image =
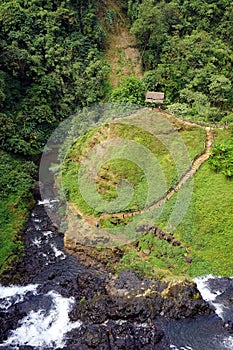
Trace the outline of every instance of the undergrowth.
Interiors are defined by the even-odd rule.
[[[0,208],[0,216],[1,220],[0,225],[0,274],[5,270],[10,268],[14,264],[16,260],[20,259],[23,253],[23,245],[19,233],[22,229],[28,214],[29,208],[31,208],[33,204],[32,190],[36,174],[36,170],[35,166],[32,162],[23,160],[21,158],[9,155],[6,152],[0,151],[0,191],[1,195]]]
[[[192,277],[209,274],[225,276],[232,276],[233,266],[232,260],[233,242],[232,238],[233,230],[232,216],[233,198],[233,181],[228,179],[223,174],[214,172],[210,165],[209,160],[203,164],[195,175],[192,199],[186,214],[180,224],[173,232],[176,239],[181,242],[181,246],[175,248],[169,243],[165,241],[160,241],[151,234],[141,237],[137,245],[142,253],[146,250],[150,249],[150,255],[145,255],[143,260],[136,249],[126,249],[125,254],[118,268],[132,267],[142,274],[169,279],[171,275],[175,276]],[[172,211],[177,196],[173,196],[165,205],[162,214],[155,224],[166,230],[166,223]],[[226,140],[230,137],[228,130],[219,130],[215,132],[215,142],[220,142]],[[187,263],[186,259],[187,255],[190,259]]]

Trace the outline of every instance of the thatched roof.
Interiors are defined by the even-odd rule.
[[[152,92],[148,91],[146,95],[146,97],[145,102],[154,103],[162,104],[164,100],[165,96],[165,93],[161,92]]]

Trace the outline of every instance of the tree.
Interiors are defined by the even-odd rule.
[[[222,75],[215,75],[211,77],[211,82],[208,87],[210,95],[210,99],[213,105],[221,108],[222,109],[226,108],[229,104],[232,99],[232,92],[233,94],[232,84],[230,80],[226,76]]]
[[[70,116],[79,107],[95,103],[102,99],[105,93],[104,81],[107,73],[106,66],[100,62],[103,36],[99,36],[97,29],[101,26],[98,22],[96,2],[92,0],[87,2],[79,1],[64,1],[50,0],[43,2],[36,0],[21,1],[9,0],[3,0],[0,6],[0,58],[1,62],[0,83],[0,104],[1,120],[4,133],[1,137],[2,147],[16,153],[29,154],[36,154],[40,153],[48,137],[60,121]],[[4,121],[11,125],[11,129],[4,125]]]
[[[172,3],[167,3],[164,1],[158,2],[155,6],[155,2],[152,0],[147,1],[143,1],[139,8],[139,12],[138,17],[135,21],[132,26],[131,31],[137,38],[138,43],[141,49],[144,67],[146,69],[154,69],[156,65],[159,61],[163,46],[169,39],[169,36],[175,33],[178,29],[180,24],[180,15],[176,5]]]
[[[114,90],[113,91],[111,95],[111,101],[116,102],[120,102],[136,104],[143,105],[145,100],[145,86],[143,82],[133,75],[132,77],[126,77],[118,87]]]
[[[216,145],[212,151],[210,159],[210,163],[212,167],[216,172],[220,172],[224,174],[227,178],[232,178],[233,176],[233,144],[225,144],[224,143]]]

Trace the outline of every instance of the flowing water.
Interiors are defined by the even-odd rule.
[[[68,316],[75,302],[75,298],[71,291],[66,285],[66,281],[81,272],[85,273],[82,266],[64,251],[63,242],[63,237],[47,222],[48,218],[44,216],[44,206],[56,207],[56,201],[44,201],[38,203],[32,211],[30,219],[25,231],[27,248],[32,253],[27,256],[27,264],[30,275],[30,281],[23,286],[0,286],[0,314],[2,319],[6,319],[8,328],[11,324],[11,329],[5,329],[2,323],[0,332],[1,336],[0,349],[63,349],[66,345],[67,335],[72,330],[79,329],[82,325],[81,321],[72,322]],[[208,301],[215,311],[212,315],[198,317],[194,319],[184,319],[177,321],[164,321],[164,329],[170,343],[170,349],[177,350],[233,350],[233,336],[229,331],[233,321],[233,310],[232,301],[233,279],[208,276],[194,279],[204,299]],[[17,319],[13,317],[18,314]]]
[[[62,347],[65,345],[63,336],[74,328],[79,328],[82,322],[77,322],[71,323],[69,320],[68,314],[72,307],[73,302],[73,298],[64,298],[58,292],[51,291],[43,295],[44,304],[44,308],[36,310],[32,310],[21,320],[20,320],[16,329],[11,331],[8,338],[0,346],[11,346],[10,348],[16,349],[21,345],[29,345],[36,348],[45,348],[49,347],[53,348]],[[8,308],[24,300],[24,296],[29,297],[29,295],[32,302],[36,300],[36,296],[40,299],[41,295],[37,293],[37,285],[30,285],[27,287],[17,287],[7,288],[1,287],[0,293],[3,298],[3,302],[1,302],[0,307],[2,309],[7,313]]]
[[[168,324],[167,329],[170,338],[171,344],[170,348],[174,350],[178,349],[181,350],[222,350],[226,349],[231,350],[233,349],[233,334],[229,336],[228,329],[232,325],[233,317],[233,306],[232,302],[233,290],[233,278],[227,278],[215,277],[211,275],[202,277],[196,278],[194,280],[204,300],[206,300],[212,307],[215,311],[214,315],[198,317],[193,319],[176,321],[173,321]]]

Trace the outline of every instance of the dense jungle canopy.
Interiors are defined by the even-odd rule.
[[[40,152],[50,133],[59,122],[74,113],[77,108],[106,100],[111,92],[111,86],[108,82],[108,74],[109,68],[105,61],[104,52],[109,31],[115,31],[117,23],[122,24],[122,15],[129,18],[128,25],[136,36],[141,55],[142,65],[145,73],[143,79],[144,85],[140,88],[162,90],[166,92],[166,102],[170,109],[183,115],[189,115],[212,121],[219,121],[223,118],[232,118],[233,95],[233,82],[232,63],[233,56],[232,25],[233,5],[230,0],[206,1],[192,1],[174,0],[170,1],[138,0],[122,1],[115,3],[108,0],[69,0],[64,1],[48,0],[44,1],[34,0],[3,0],[0,7],[0,103],[1,147],[11,152],[26,155],[32,155]]]

